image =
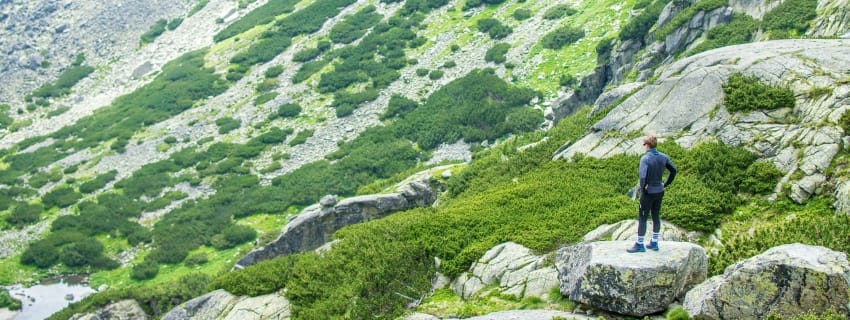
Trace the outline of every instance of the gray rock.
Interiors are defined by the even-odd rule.
[[[440,320],[440,318],[432,315],[421,313],[414,313],[405,316],[401,319],[406,320]]]
[[[780,314],[784,317],[791,317],[808,312],[821,313],[829,310],[833,310],[846,317],[850,314],[847,309],[850,304],[850,266],[845,253],[833,251],[823,247],[798,244],[789,244],[772,248],[761,254],[728,267],[723,275],[713,277],[688,292],[683,303],[685,309],[694,317],[700,319],[715,319],[764,318],[773,313]]]
[[[557,273],[554,268],[544,266],[544,256],[534,255],[531,250],[521,245],[512,242],[508,242],[496,246],[489,250],[476,262],[472,265],[469,272],[463,274],[453,281],[451,286],[457,295],[465,299],[472,297],[485,287],[494,284],[499,284],[500,292],[513,295],[519,298],[534,296],[543,297],[553,288],[557,286]]]
[[[729,0],[729,6],[732,7],[735,12],[739,13],[743,13],[748,15],[756,19],[760,19],[768,12],[772,9],[779,5],[782,1],[754,0]]]
[[[837,211],[847,214],[850,214],[850,180],[841,182],[837,185],[835,192],[835,201],[833,205]]]
[[[211,319],[234,320],[247,320],[274,319],[278,320],[289,319],[291,306],[287,299],[280,294],[276,293],[254,297],[237,297],[223,290],[217,290],[191,300],[169,311],[162,319],[167,320],[202,320]]]
[[[589,116],[593,116],[602,110],[610,106],[625,96],[633,92],[638,89],[645,84],[641,82],[634,82],[619,86],[609,91],[604,92],[599,96],[594,104],[594,107]]]
[[[322,207],[331,207],[337,204],[338,200],[336,195],[327,195],[323,197],[322,197],[319,202]]]
[[[545,310],[512,310],[510,311],[502,311],[474,317],[463,318],[467,320],[548,320],[557,319],[557,317],[574,320],[587,320],[598,319],[596,318],[561,311]],[[449,318],[446,320],[453,320],[453,318]]]
[[[814,37],[837,37],[850,38],[850,0],[820,0],[818,6],[818,10],[819,14],[813,23],[811,28],[807,32],[807,36]]]
[[[583,238],[583,242],[591,242],[607,240],[614,241],[635,240],[637,235],[638,220],[624,220],[613,224],[605,224],[600,226],[588,233]],[[660,235],[660,241],[674,241],[678,242],[685,241],[689,241],[687,231],[680,228],[672,224],[662,220]],[[647,227],[649,231],[652,227],[652,222],[648,220]]]
[[[809,199],[812,195],[817,194],[821,185],[826,181],[826,177],[821,174],[816,174],[804,177],[792,185],[790,195],[791,199],[798,203],[802,203]]]
[[[704,280],[707,273],[707,256],[704,249],[697,245],[681,242],[665,242],[660,252],[627,253],[626,249],[634,243],[631,241],[610,241],[582,244],[562,248],[557,251],[555,263],[557,267],[561,293],[572,300],[600,309],[627,315],[642,316],[663,311],[675,300],[682,297],[690,288]]]
[[[110,304],[92,313],[72,316],[69,320],[146,320],[150,318],[135,300],[124,300]]]
[[[235,268],[242,268],[274,257],[317,249],[330,240],[334,232],[349,225],[381,218],[393,213],[417,207],[429,206],[436,201],[437,190],[432,188],[430,184],[431,173],[419,175],[417,180],[403,182],[397,189],[395,193],[361,196],[344,199],[338,202],[333,201],[336,197],[325,197],[319,204],[315,204],[304,209],[294,219],[287,223],[279,237],[270,243],[258,249],[252,251],[238,261]]]

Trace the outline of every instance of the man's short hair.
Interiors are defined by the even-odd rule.
[[[651,148],[656,148],[657,146],[657,138],[656,136],[652,134],[649,134],[644,137],[643,142],[644,145],[648,145]]]

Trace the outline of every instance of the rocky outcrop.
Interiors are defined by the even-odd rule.
[[[273,319],[278,320],[289,319],[291,305],[285,297],[277,293],[254,297],[237,297],[223,290],[217,290],[191,300],[173,309],[163,316],[162,320],[210,320],[214,319],[227,320],[246,320]]]
[[[452,288],[458,296],[467,299],[479,293],[480,290],[489,285],[498,284],[500,293],[513,295],[518,298],[531,297],[545,297],[551,289],[558,286],[557,273],[554,267],[545,265],[545,256],[534,255],[531,250],[521,245],[512,242],[508,242],[496,246],[486,252],[483,257],[472,265],[469,272],[465,272],[451,283]]]
[[[808,31],[807,36],[814,37],[833,37],[850,38],[850,0],[820,0],[818,6],[818,10],[819,14]]]
[[[850,214],[850,180],[840,183],[837,187],[835,193],[835,201],[833,205],[837,211],[847,214]]]
[[[624,220],[613,224],[607,224],[601,225],[592,231],[586,234],[583,238],[584,242],[606,241],[608,240],[613,241],[636,240],[638,225],[638,220]],[[685,241],[692,241],[695,235],[689,235],[687,231],[665,221],[662,221],[662,225],[660,231],[660,241],[674,241],[678,242]],[[648,221],[647,227],[651,232],[651,221]]]
[[[135,300],[122,300],[108,305],[91,313],[85,314],[78,314],[71,317],[70,320],[148,320],[150,318]]]
[[[752,0],[729,0],[729,6],[736,12],[745,14],[751,16],[752,18],[760,20],[765,14],[783,2],[780,1]]]
[[[558,272],[561,293],[570,299],[596,308],[627,315],[640,316],[659,312],[664,310],[674,301],[680,298],[692,287],[705,279],[707,272],[707,256],[703,248],[693,244],[681,242],[666,242],[659,252],[627,253],[626,249],[634,242],[628,241],[608,241],[576,245],[562,248],[557,251],[555,262]]]
[[[317,249],[331,240],[334,232],[346,226],[382,218],[393,213],[419,207],[431,206],[436,200],[439,189],[431,185],[431,173],[435,170],[444,171],[447,166],[432,169],[416,176],[414,179],[404,182],[397,188],[395,193],[360,196],[345,199],[338,202],[336,196],[326,196],[317,203],[302,210],[294,219],[287,223],[279,237],[272,242],[258,249],[252,251],[238,261],[235,268],[243,268],[261,261],[284,255]]]
[[[821,176],[840,149],[842,132],[835,124],[850,105],[850,84],[841,81],[850,67],[850,40],[785,40],[763,42],[717,49],[677,61],[662,71],[658,80],[636,91],[593,126],[593,132],[564,148],[554,157],[569,159],[578,152],[593,157],[604,157],[621,153],[636,154],[641,152],[640,138],[632,138],[651,131],[663,139],[674,138],[679,145],[690,147],[698,142],[716,139],[733,146],[745,146],[775,164],[782,171],[788,173],[784,181],[791,183],[795,200],[800,202],[817,192],[824,181]],[[723,105],[722,85],[731,74],[737,72],[757,76],[769,83],[789,86],[796,96],[796,107],[792,109],[729,113]],[[822,87],[831,87],[831,92],[816,96],[809,93]],[[794,171],[802,173],[803,180],[788,181]]]
[[[791,317],[809,312],[822,313],[828,310],[833,310],[846,317],[850,303],[850,267],[845,253],[833,251],[823,247],[798,244],[789,244],[770,249],[762,254],[735,264],[727,268],[723,275],[715,276],[688,292],[683,304],[688,313],[698,319],[714,319],[765,318],[772,313],[780,314],[784,317]]]

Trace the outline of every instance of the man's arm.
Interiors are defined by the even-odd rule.
[[[666,168],[669,172],[666,182],[664,183],[664,187],[666,187],[672,183],[677,173],[677,169],[670,159],[668,158],[665,165]]]
[[[642,192],[647,189],[646,188],[647,184],[646,179],[648,167],[648,165],[645,157],[642,157],[640,161],[639,168],[639,191]]]

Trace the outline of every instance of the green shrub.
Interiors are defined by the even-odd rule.
[[[75,203],[82,198],[81,194],[70,187],[66,186],[60,186],[48,192],[42,197],[42,201],[47,208],[51,208],[55,206],[61,208],[67,207]]]
[[[81,184],[79,187],[79,191],[82,193],[87,194],[91,193],[102,188],[109,182],[115,179],[117,175],[117,170],[112,170],[108,172],[100,175],[91,180]]]
[[[159,270],[158,264],[154,261],[150,259],[145,259],[144,261],[132,267],[131,275],[130,275],[132,279],[137,280],[144,280],[151,279],[156,276]]]
[[[770,85],[765,83],[755,76],[746,76],[740,73],[733,73],[723,85],[724,99],[725,106],[730,112],[758,110],[770,110],[782,108],[794,108],[795,104],[795,99],[794,94],[789,88]]]
[[[729,0],[700,0],[692,4],[677,14],[666,24],[655,33],[657,39],[664,39],[674,31],[690,22],[690,21],[698,12],[707,12],[727,5]]]
[[[444,74],[444,71],[440,70],[432,70],[428,75],[429,79],[433,80],[437,80],[441,78]]]
[[[520,8],[515,10],[512,16],[517,20],[520,21],[526,20],[532,16],[532,12],[530,9],[524,8]]]
[[[261,94],[254,99],[254,104],[255,106],[259,106],[264,104],[276,98],[279,94],[278,92],[269,92]]]
[[[755,162],[747,168],[746,177],[741,184],[741,191],[756,194],[762,194],[772,192],[778,183],[778,179],[782,176],[782,172],[771,162],[767,161],[758,161],[760,162]]]
[[[11,213],[11,214],[5,217],[6,222],[16,227],[20,227],[31,224],[38,221],[43,210],[43,206],[39,204],[18,203],[14,208]]]
[[[308,138],[312,137],[314,133],[314,130],[310,129],[306,129],[298,132],[296,135],[289,143],[290,146],[294,146],[305,143],[306,142]]]
[[[398,94],[393,94],[390,99],[386,110],[380,117],[381,120],[385,120],[387,119],[401,116],[409,112],[417,107],[418,103],[405,97]]]
[[[22,306],[21,301],[18,300],[11,297],[6,289],[0,289],[0,308],[5,308],[13,311],[20,310]]]
[[[148,31],[141,35],[140,42],[142,45],[153,42],[156,38],[166,31],[166,27],[169,22],[165,19],[160,19],[153,24]]]
[[[758,22],[748,15],[739,13],[735,13],[731,21],[727,24],[717,26],[709,30],[706,37],[706,40],[687,53],[694,54],[717,48],[738,44],[748,43],[751,42],[753,35],[758,29]]]
[[[491,47],[485,54],[485,61],[489,62],[493,62],[497,64],[504,63],[507,59],[506,55],[508,51],[511,47],[511,45],[507,43],[498,43]]]
[[[508,36],[512,32],[511,28],[502,24],[499,20],[491,18],[484,18],[477,21],[477,27],[480,32],[486,33],[493,39],[502,39]]]
[[[302,64],[300,68],[292,78],[292,82],[296,84],[302,82],[314,74],[319,71],[327,65],[329,61],[323,60],[316,61],[312,61]]]
[[[582,29],[569,26],[561,27],[547,34],[542,38],[541,43],[544,48],[556,50],[561,49],[563,46],[572,44],[582,39],[585,35],[585,31]]]
[[[688,313],[684,308],[680,307],[675,307],[677,308],[671,309],[666,313],[666,317],[664,317],[668,320],[688,320],[692,319]]]
[[[503,3],[506,0],[467,0],[464,4],[463,10],[466,10],[477,7],[483,4],[494,5]]]
[[[430,71],[428,69],[422,68],[418,68],[420,69],[416,69],[416,72],[417,76],[423,77],[429,74]]]
[[[40,87],[31,93],[30,98],[44,98],[59,97],[68,94],[71,88],[81,80],[86,77],[94,71],[93,67],[81,65],[72,65],[72,66],[64,70],[57,80],[52,84],[46,84]]]
[[[290,118],[297,117],[302,111],[301,106],[295,103],[285,103],[278,107],[278,109],[275,115],[276,117],[285,118]]]
[[[771,38],[787,38],[787,36],[780,36],[784,33],[795,36],[803,35],[817,16],[818,0],[788,0],[782,2],[773,9],[765,14],[762,20],[762,27],[770,34]],[[780,35],[777,37],[773,36]]]
[[[314,59],[319,56],[322,52],[317,48],[306,48],[294,54],[291,61],[300,62],[306,62]]]
[[[273,21],[276,16],[294,11],[294,6],[300,1],[296,0],[270,0],[265,4],[250,12],[238,20],[229,25],[213,37],[216,43],[244,32],[258,25],[267,24]]]
[[[278,80],[275,78],[266,78],[261,81],[256,85],[255,90],[256,94],[267,95],[271,96],[270,91],[276,89],[279,84]]]
[[[661,13],[668,2],[665,0],[654,0],[654,1],[634,17],[630,19],[622,28],[618,36],[621,41],[634,40],[641,42],[658,19]]]
[[[219,134],[225,134],[230,132],[241,127],[241,121],[230,117],[223,117],[216,120],[216,124],[219,128],[218,130]]]
[[[567,75],[561,75],[559,79],[559,84],[563,87],[573,87],[578,84],[578,80],[575,76],[570,74],[565,74]]]
[[[452,52],[456,52],[459,51],[460,47],[458,44],[452,44],[450,48],[450,49]]]
[[[348,44],[362,37],[368,30],[368,29],[381,20],[383,16],[375,12],[376,10],[375,6],[369,5],[352,15],[345,17],[343,20],[332,27],[328,35],[331,41],[337,43]]]
[[[549,20],[554,20],[563,18],[569,16],[574,15],[577,11],[572,5],[568,4],[560,4],[562,5],[557,5],[551,8],[544,13],[543,18]]]
[[[446,61],[443,65],[443,68],[454,68],[456,66],[456,62],[452,60],[448,60],[450,61]]]
[[[284,69],[282,65],[279,65],[268,68],[264,73],[264,77],[268,79],[272,78],[276,78],[281,74],[283,73]]]
[[[233,294],[240,295],[257,296],[272,293],[284,288],[292,272],[292,269],[300,255],[292,255],[282,256],[269,260],[259,262],[244,269],[226,273],[222,276],[218,278],[212,283],[212,287],[216,289],[224,289]]]

